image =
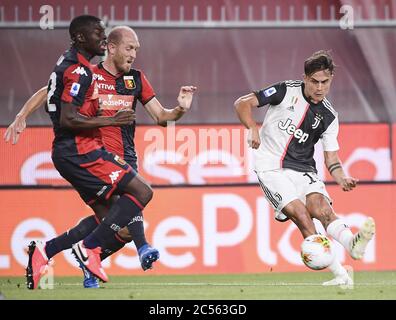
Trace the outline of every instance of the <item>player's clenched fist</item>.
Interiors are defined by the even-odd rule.
[[[251,128],[249,129],[248,138],[248,143],[249,147],[253,148],[254,149],[258,149],[259,145],[260,147],[261,142],[258,129],[256,128]]]
[[[193,95],[197,88],[194,86],[182,86],[179,93],[177,100],[179,104],[180,107],[185,111],[187,111],[191,106]]]

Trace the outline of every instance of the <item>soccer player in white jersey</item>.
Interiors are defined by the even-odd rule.
[[[331,237],[341,243],[354,259],[362,259],[368,243],[375,233],[375,223],[371,217],[367,218],[358,232],[354,235],[349,228],[335,213],[331,205],[331,200],[322,181],[318,178],[314,157],[314,146],[320,139],[323,146],[325,163],[331,175],[344,191],[349,191],[356,187],[358,180],[345,174],[337,152],[339,148],[337,138],[339,126],[337,113],[326,98],[330,88],[334,73],[334,66],[331,55],[325,51],[317,51],[305,61],[303,81],[284,81],[238,98],[235,103],[236,111],[242,124],[249,129],[248,144],[254,149],[255,171],[266,198],[275,210],[275,219],[282,222],[290,219],[296,224],[304,238],[317,233],[312,218],[318,219]],[[323,283],[323,285],[350,285],[354,282],[336,258],[334,263],[328,267],[336,277],[330,281]],[[269,105],[262,127],[258,129],[252,115],[252,108]]]

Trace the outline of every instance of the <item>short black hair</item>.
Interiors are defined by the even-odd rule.
[[[70,38],[74,41],[77,34],[80,33],[85,33],[89,27],[93,24],[101,23],[101,19],[95,16],[89,15],[82,15],[76,17],[72,20],[70,24],[69,29]]]
[[[304,65],[304,69],[305,75],[309,76],[319,71],[325,70],[329,70],[329,71],[332,75],[335,67],[330,51],[322,50],[321,50],[312,54],[312,56],[305,60]]]

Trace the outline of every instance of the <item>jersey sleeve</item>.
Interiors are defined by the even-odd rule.
[[[338,117],[336,116],[332,122],[328,127],[325,132],[324,131],[321,137],[321,139],[324,152],[325,151],[335,151],[339,150],[339,145],[337,139],[339,128]]]
[[[285,82],[281,82],[279,83],[278,83],[260,90],[254,91],[254,93],[256,96],[259,102],[259,106],[257,107],[261,107],[264,106],[268,104],[273,105],[277,105],[281,103],[286,94],[286,90],[287,90]]]
[[[73,104],[77,106],[82,106],[84,102],[87,92],[92,82],[92,72],[87,68],[82,65],[75,64],[67,68],[63,74],[63,91],[60,99],[64,102]]]
[[[147,79],[143,72],[140,71],[141,81],[142,85],[142,89],[140,94],[138,97],[139,101],[144,105],[150,101],[151,99],[155,97],[155,93],[152,86],[151,85]]]

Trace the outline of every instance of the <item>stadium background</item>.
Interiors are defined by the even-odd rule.
[[[190,157],[188,163],[179,164],[177,159],[184,140],[165,144],[164,150],[152,150],[153,141],[146,140],[150,134],[161,132],[166,136],[165,129],[154,126],[141,108],[138,112],[137,146],[140,172],[154,185],[155,197],[145,211],[148,237],[161,251],[161,259],[152,274],[253,273],[277,271],[306,271],[299,258],[300,234],[293,225],[276,223],[251,170],[250,153],[245,143],[244,130],[239,124],[232,104],[238,96],[278,81],[301,78],[303,60],[318,49],[331,49],[338,68],[329,98],[339,113],[340,122],[340,156],[348,173],[362,180],[359,187],[351,193],[344,193],[333,183],[321,164],[320,150],[316,153],[320,176],[327,181],[336,211],[355,229],[366,216],[374,216],[379,230],[362,261],[354,262],[337,246],[339,257],[356,270],[396,270],[396,243],[392,241],[396,223],[394,202],[396,169],[394,157],[396,150],[395,72],[396,30],[396,1],[114,1],[110,4],[50,1],[44,3],[53,6],[55,15],[55,30],[41,30],[39,26],[41,1],[5,1],[0,3],[0,71],[1,136],[27,98],[46,83],[55,62],[69,42],[66,28],[72,16],[88,13],[106,17],[110,26],[128,24],[136,29],[142,46],[134,67],[143,69],[164,106],[175,106],[178,88],[184,84],[193,84],[199,87],[190,112],[176,126],[174,136],[186,139],[214,129],[220,140],[209,143],[207,148],[200,148],[202,141],[195,140],[198,164]],[[41,109],[31,117],[19,143],[15,147],[0,140],[0,202],[2,221],[0,228],[0,275],[22,275],[26,262],[25,246],[31,238],[49,238],[64,231],[90,212],[77,195],[57,174],[50,160],[52,133],[48,116]],[[105,265],[111,275],[141,274],[136,252],[130,247],[111,257]],[[56,256],[56,275],[78,275],[78,271],[70,254]],[[354,28],[342,30],[339,23],[343,16],[339,9],[344,5],[351,5],[354,10]],[[202,162],[205,157],[222,157],[227,160],[220,166]],[[229,138],[242,144],[242,153],[232,149],[224,142]],[[264,107],[255,113],[257,121],[261,122],[265,114]],[[162,162],[168,153],[176,161],[172,164]]]

